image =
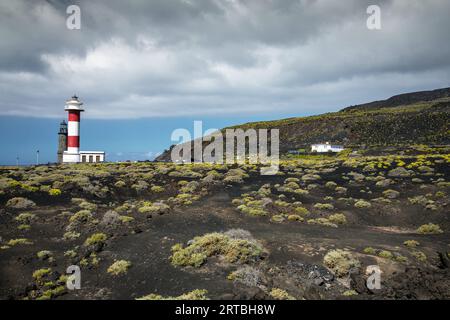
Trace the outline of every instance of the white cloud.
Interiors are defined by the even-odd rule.
[[[101,2],[80,1],[83,19],[81,31],[68,31],[65,27],[65,7],[61,4],[53,5],[46,1],[28,2],[19,0],[0,4],[0,34],[4,40],[0,44],[0,115],[56,117],[61,115],[64,100],[75,92],[86,102],[87,117],[104,118],[119,118],[260,114],[303,114],[333,110],[344,106],[401,92],[448,86],[450,71],[450,44],[446,39],[450,24],[446,14],[450,8],[449,1],[380,1],[382,13],[382,31],[369,31],[365,26],[366,2],[353,0],[344,3],[325,1],[244,1],[234,0],[159,2],[134,1],[135,6],[127,6],[121,1],[109,1],[107,6]]]

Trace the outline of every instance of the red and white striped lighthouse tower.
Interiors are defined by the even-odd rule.
[[[80,143],[80,114],[84,111],[82,108],[83,103],[79,101],[78,96],[74,96],[66,101],[65,109],[68,113],[67,143],[67,149],[63,155],[63,162],[68,163],[75,163],[80,162],[80,149],[79,151]]]

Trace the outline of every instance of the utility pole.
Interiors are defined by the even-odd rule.
[[[17,155],[16,160],[17,167],[19,167],[19,155],[18,157]]]
[[[39,165],[39,150],[37,150],[36,153],[36,165]]]

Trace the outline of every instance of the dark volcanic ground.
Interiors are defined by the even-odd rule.
[[[51,198],[42,190],[32,192],[7,188],[2,195],[0,218],[1,249],[0,254],[0,299],[36,299],[47,290],[55,288],[59,275],[64,274],[66,267],[87,258],[87,264],[82,267],[82,290],[64,290],[50,297],[54,299],[134,299],[152,293],[168,296],[177,296],[195,289],[206,289],[209,299],[271,299],[270,290],[278,287],[297,299],[450,299],[450,272],[448,266],[449,238],[448,183],[448,163],[437,157],[427,161],[427,168],[412,167],[408,177],[389,177],[389,171],[396,168],[394,159],[390,166],[363,171],[373,159],[359,159],[357,165],[348,166],[337,160],[326,163],[305,163],[282,166],[283,175],[263,177],[252,167],[243,168],[250,175],[240,183],[224,181],[231,168],[209,167],[191,170],[202,175],[194,178],[190,172],[175,177],[159,171],[161,166],[175,167],[168,164],[131,165],[123,170],[114,165],[107,166],[109,175],[88,174],[64,166],[41,169],[37,176],[53,175],[67,170],[65,177],[89,176],[88,183],[94,186],[107,185],[108,189],[99,194],[98,189],[69,183],[57,184],[63,194]],[[257,277],[257,283],[253,284],[226,279],[231,272],[243,268],[243,264],[226,262],[219,256],[211,256],[200,268],[173,266],[170,259],[172,246],[177,243],[186,244],[195,237],[214,232],[225,232],[231,229],[245,229],[263,246],[265,252],[260,260],[246,264]],[[324,256],[332,249],[345,249],[361,262],[361,267],[350,275],[338,277],[324,265]],[[73,229],[80,234],[80,238],[64,241],[70,218],[80,209],[71,197],[79,197],[98,206],[91,210],[93,220],[76,225]],[[268,198],[273,201],[266,206],[267,216],[252,216],[237,209],[231,201],[253,191],[255,198]],[[178,183],[182,180],[200,182],[188,194],[200,196],[191,204],[177,203],[170,199],[180,193]],[[368,290],[365,286],[365,267],[378,264],[382,272],[380,290]],[[329,216],[334,213],[344,213],[347,222],[336,227],[308,223],[308,219]],[[31,185],[36,181],[34,169],[21,173],[11,169],[3,170],[3,177]],[[150,214],[138,212],[143,200],[162,201],[169,205],[170,209]],[[311,212],[303,222],[286,220],[296,201]],[[135,219],[128,223],[115,222],[104,224],[105,211],[115,210]],[[115,260],[131,261],[131,266],[125,274],[114,276],[106,271]],[[24,209],[13,208],[6,203],[14,195],[34,200],[36,206]],[[290,176],[299,178],[298,186],[310,193],[304,194],[278,190]],[[164,187],[164,192],[130,191],[139,180]],[[103,232],[109,237],[102,245],[90,247],[83,244],[87,237],[96,232]],[[17,216],[25,211],[35,214],[28,230],[18,230]],[[419,234],[416,228],[430,222],[439,225],[444,233],[432,234]],[[52,268],[46,280],[47,286],[33,279],[32,273],[43,268]],[[389,189],[401,192],[387,204],[373,199],[388,198],[383,192]],[[387,187],[375,186],[376,180],[366,179],[378,176],[393,180]],[[330,181],[348,189],[340,194],[324,185]],[[8,245],[9,240],[20,238],[31,240],[33,244]],[[270,184],[271,195],[262,196],[256,192],[265,184]],[[220,174],[212,182],[203,180],[213,168]],[[331,203],[335,207],[331,210],[314,208],[315,203]],[[372,203],[370,208],[357,208],[354,204],[358,199]],[[405,240],[415,240],[420,243],[415,249],[403,245]],[[51,251],[51,258],[38,258],[37,253],[43,250]],[[423,204],[411,203],[410,197],[424,196]],[[127,200],[132,207],[124,211],[116,209]],[[395,256],[389,259],[378,255],[384,249]],[[315,180],[301,179],[308,174],[317,174],[321,177]],[[68,249],[77,252],[74,257],[63,256]],[[416,259],[417,250],[426,255],[426,260]],[[288,208],[275,203],[279,198],[288,203]],[[127,186],[114,187],[120,177]],[[282,215],[282,222],[274,222],[272,216]],[[363,250],[371,246],[377,252],[368,254]],[[407,165],[419,161],[415,159],[404,159]],[[105,171],[105,167],[95,166],[94,171]],[[93,251],[99,263],[91,262]],[[397,256],[404,256],[407,261],[396,261]],[[353,171],[364,176],[349,176]],[[315,189],[307,187],[316,183]],[[153,176],[141,176],[151,172]]]

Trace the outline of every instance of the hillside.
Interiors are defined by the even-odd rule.
[[[345,108],[340,111],[315,116],[292,118],[270,121],[248,123],[230,127],[243,129],[276,128],[280,129],[280,152],[306,147],[313,143],[329,141],[336,144],[342,144],[346,146],[359,145],[380,146],[389,145],[430,144],[450,144],[449,132],[450,128],[449,122],[450,116],[450,87],[431,91],[416,92],[397,95],[382,101],[377,101]],[[157,160],[170,160],[170,154],[167,150]]]

